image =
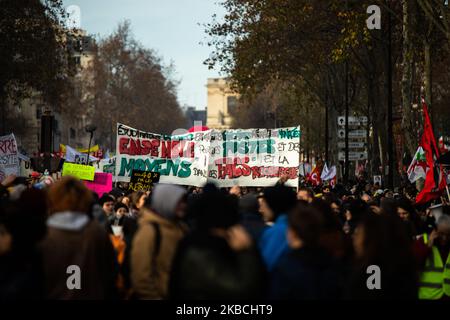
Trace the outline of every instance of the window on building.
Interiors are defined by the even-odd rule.
[[[230,96],[228,97],[227,98],[227,109],[229,114],[233,114],[236,110],[237,106],[237,97],[235,96]]]
[[[76,130],[72,128],[70,128],[70,139],[75,139],[76,137]]]

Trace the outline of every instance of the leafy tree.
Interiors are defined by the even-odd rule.
[[[66,30],[62,27],[65,15],[61,0],[0,0],[0,130],[0,134],[14,130],[14,115],[8,116],[6,106],[10,100],[14,104],[36,92],[41,94],[44,101],[53,106],[57,106],[61,100],[61,95],[65,89],[68,75],[66,71],[67,61],[64,39]]]
[[[90,93],[91,99],[88,103],[94,107],[93,122],[100,128],[96,134],[98,141],[111,148],[111,150],[115,148],[116,123],[120,122],[142,130],[169,134],[175,129],[184,127],[185,120],[176,97],[176,82],[173,78],[173,66],[164,66],[154,51],[145,48],[133,38],[129,22],[122,22],[110,36],[99,41],[97,50],[92,69],[93,78],[88,89]]]

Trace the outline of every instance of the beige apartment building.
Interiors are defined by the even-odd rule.
[[[232,127],[232,118],[231,114],[237,105],[238,94],[231,90],[226,78],[209,78],[207,81],[207,121],[206,125],[210,128],[217,129],[227,129]]]

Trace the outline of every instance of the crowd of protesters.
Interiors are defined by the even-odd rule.
[[[99,197],[77,179],[69,177],[32,187],[22,179],[11,176],[5,179],[0,187],[0,300],[21,299],[322,299],[450,299],[450,222],[449,207],[445,204],[435,208],[414,206],[414,192],[408,189],[384,190],[361,179],[352,188],[323,186],[312,188],[303,185],[297,189],[284,186],[282,178],[275,186],[263,188],[232,187],[219,189],[211,184],[198,188],[156,183],[151,191],[128,192],[125,187],[119,186]],[[368,285],[374,265],[380,272],[374,288]],[[80,277],[78,288],[72,276],[78,272]]]

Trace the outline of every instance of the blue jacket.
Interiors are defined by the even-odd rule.
[[[287,241],[286,235],[288,226],[288,219],[287,214],[281,214],[275,221],[274,225],[271,227],[266,229],[262,234],[259,241],[259,247],[263,258],[268,270],[271,271],[274,267],[280,258],[285,252],[289,251],[289,247]]]

